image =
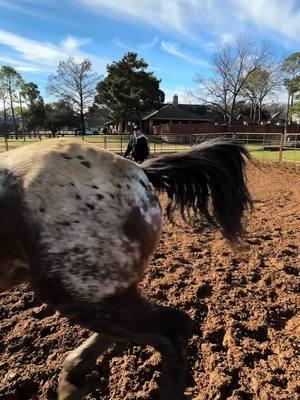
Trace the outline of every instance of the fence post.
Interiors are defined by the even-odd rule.
[[[284,142],[285,132],[283,128],[283,132],[282,130],[280,138],[279,153],[279,162],[283,161],[282,160],[282,155]]]
[[[190,147],[192,147],[193,143],[193,139],[192,141],[193,137],[193,136],[191,133],[190,138]]]
[[[106,151],[107,147],[107,139],[108,138],[104,137],[104,148]]]
[[[235,142],[236,140],[237,133],[238,132],[234,131],[232,133],[232,141]]]
[[[8,140],[6,136],[4,137],[5,145],[5,150],[8,151],[9,149],[8,144]]]

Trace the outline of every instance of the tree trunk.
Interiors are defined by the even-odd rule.
[[[81,103],[80,108],[80,118],[81,126],[83,134],[84,136],[86,132],[85,124],[85,120],[84,115],[83,106]]]
[[[286,117],[286,122],[290,121],[289,120],[289,116],[290,104],[290,89],[288,92],[287,110]]]
[[[224,118],[224,122],[226,125],[227,127],[228,125],[228,114],[227,99],[227,95],[225,91],[224,96],[224,113],[223,111]]]
[[[258,125],[260,125],[261,121],[261,113],[262,105],[262,101],[259,102],[258,111]]]
[[[85,135],[86,131],[85,125],[84,110],[84,105],[83,98],[82,89],[80,89],[80,118],[82,129],[83,135]]]
[[[4,99],[3,102],[3,109],[4,121],[4,125],[5,133],[9,132],[8,131],[7,126],[7,118],[6,103]]]
[[[254,109],[253,116],[254,124],[256,124],[256,115],[257,105],[256,104],[254,105]]]
[[[289,122],[291,123],[293,118],[293,113],[294,99],[294,93],[292,93],[291,96],[291,106],[292,112],[290,114],[290,118]]]
[[[80,110],[80,118],[82,130],[83,134],[87,133],[86,132],[85,124],[85,120],[83,110]]]
[[[236,97],[234,97],[232,103],[231,109],[230,116],[229,124],[227,125],[231,126],[233,118],[234,111],[236,102]]]
[[[15,116],[14,108],[13,103],[12,92],[10,87],[9,89],[10,105],[11,109],[13,124],[13,129],[16,136],[17,134],[17,130]]]
[[[21,113],[22,129],[24,133],[25,130],[24,119],[22,105],[22,100],[20,92],[19,94],[19,98],[20,108]]]
[[[119,124],[118,125],[118,133],[121,134],[123,133],[123,120],[120,120]]]

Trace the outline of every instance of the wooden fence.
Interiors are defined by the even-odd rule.
[[[261,133],[255,132],[208,132],[196,134],[175,134],[149,135],[148,139],[151,155],[183,151],[206,140],[222,137],[222,138],[246,144],[253,153],[255,154],[256,158],[278,160],[276,161],[286,160],[300,162],[300,133],[291,133],[285,134],[281,129],[281,132],[265,132]],[[80,136],[75,137],[74,134],[64,133],[59,133],[52,136],[55,137],[73,137],[79,140],[83,140],[94,143],[107,150],[121,154],[125,152],[129,138],[129,135],[102,135]],[[16,137],[5,135],[0,136],[0,151],[8,151],[17,147],[46,139],[52,135],[39,133],[40,134],[23,134]]]

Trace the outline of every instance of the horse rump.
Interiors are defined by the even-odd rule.
[[[235,240],[243,233],[242,220],[243,213],[247,209],[252,209],[252,200],[246,184],[245,173],[245,163],[246,159],[252,160],[248,151],[243,145],[218,139],[200,144],[185,152],[165,155],[149,160],[141,165],[149,180],[158,191],[166,192],[168,196],[167,214],[170,220],[175,209],[179,209],[184,219],[193,212],[195,216],[204,216],[209,223],[219,225],[224,236],[231,241]]]

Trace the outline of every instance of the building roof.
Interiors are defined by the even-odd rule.
[[[202,106],[185,104],[180,104],[176,105],[172,104],[166,104],[159,110],[153,112],[145,116],[142,120],[150,120],[148,119],[157,120],[183,120],[196,121],[209,122],[213,119],[208,115],[206,111],[206,107]]]
[[[189,104],[178,104],[178,97],[175,95],[173,98],[173,103],[163,104],[159,110],[153,110],[150,112],[141,112],[141,119],[145,121],[153,120],[160,121],[158,120],[173,121],[185,121],[208,122],[223,122],[223,117],[220,113],[215,107],[207,105]],[[140,116],[134,111],[127,116],[126,120],[131,121],[138,121]],[[112,121],[108,121],[105,125],[112,123]]]
[[[287,120],[286,116],[286,112],[285,110],[283,111],[279,111],[272,115],[270,119],[271,122],[285,121]]]

